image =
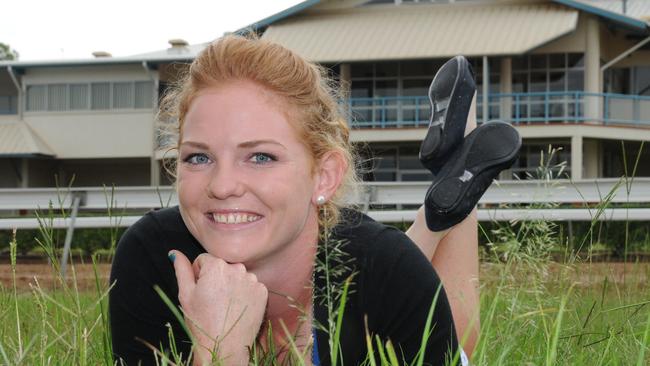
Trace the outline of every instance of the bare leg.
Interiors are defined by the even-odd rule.
[[[478,257],[478,226],[475,209],[464,221],[449,229],[441,232],[432,232],[427,228],[423,205],[418,211],[416,219],[406,233],[423,252],[431,262],[442,282],[449,299],[459,341],[463,342],[463,348],[470,358],[477,342],[479,331],[479,302],[478,279],[479,264]],[[469,112],[465,136],[476,127],[476,94]]]

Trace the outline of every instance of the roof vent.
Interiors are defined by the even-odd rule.
[[[183,48],[188,46],[189,45],[187,41],[183,39],[177,38],[179,39],[171,39],[167,42],[173,47],[171,48]]]
[[[96,51],[91,54],[96,58],[101,58],[112,57],[112,56],[109,52],[103,51]]]

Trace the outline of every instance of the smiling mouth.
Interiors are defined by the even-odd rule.
[[[251,214],[236,214],[232,213],[226,214],[221,214],[213,213],[208,215],[214,222],[222,224],[237,224],[254,222],[260,220],[262,216]]]

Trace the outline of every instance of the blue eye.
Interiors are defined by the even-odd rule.
[[[184,162],[194,165],[206,164],[211,160],[204,154],[195,153],[190,155],[184,159]]]
[[[250,159],[253,163],[260,164],[266,164],[271,162],[277,160],[273,155],[265,153],[261,153],[259,152],[253,154]]]

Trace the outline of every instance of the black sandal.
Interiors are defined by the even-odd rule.
[[[456,56],[448,61],[438,70],[429,88],[429,97],[431,105],[431,116],[427,134],[420,147],[419,158],[422,164],[435,175],[443,164],[448,160],[446,156],[454,150],[463,140],[470,108],[476,89],[473,72],[469,63],[464,56]]]
[[[428,228],[433,231],[441,231],[456,225],[469,215],[484,193],[501,171],[510,167],[516,159],[521,146],[521,138],[517,130],[508,123],[495,121],[480,125],[468,135],[456,149],[445,159],[425,197],[425,215]]]

